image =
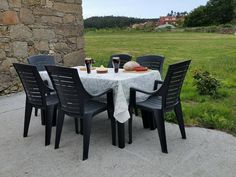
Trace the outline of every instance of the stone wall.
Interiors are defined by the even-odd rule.
[[[80,65],[84,57],[84,53],[83,24],[81,0],[0,0],[0,95],[11,93],[21,90],[21,85],[18,80],[14,69],[12,65],[13,62],[20,62],[27,63],[27,57],[36,54],[49,54],[54,55],[58,63],[64,64],[66,66]]]

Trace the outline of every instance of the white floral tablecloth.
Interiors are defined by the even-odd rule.
[[[114,104],[115,108],[114,111],[114,115],[115,119],[121,123],[125,122],[130,118],[128,110],[130,88],[133,87],[148,91],[152,91],[154,86],[154,81],[158,79],[159,80],[161,79],[160,72],[152,70],[146,72],[135,73],[125,72],[120,68],[119,73],[114,73],[114,69],[110,68],[108,69],[108,73],[104,74],[96,74],[96,70],[92,70],[91,74],[89,74],[85,71],[81,71],[79,66],[75,67],[78,71],[80,77],[85,89],[92,94],[101,92],[109,88],[113,88],[114,92]],[[49,86],[52,87],[52,85],[48,75],[46,71],[42,71],[40,74],[43,80],[47,80],[49,82]],[[148,98],[148,96],[137,92],[137,101],[142,101]]]

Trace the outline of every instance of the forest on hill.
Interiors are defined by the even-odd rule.
[[[84,20],[84,27],[87,28],[94,28],[98,29],[107,28],[121,28],[128,27],[134,24],[139,23],[143,23],[149,21],[156,21],[159,19],[144,19],[128,17],[114,16],[104,16],[102,17],[91,17]]]

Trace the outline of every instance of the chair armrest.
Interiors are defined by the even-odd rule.
[[[152,95],[156,93],[157,93],[158,90],[150,91],[151,92],[147,91],[141,90],[137,88],[130,88],[130,92],[140,92],[145,94]]]
[[[91,94],[92,97],[99,97],[103,95],[107,94],[114,91],[112,90],[114,89],[108,88],[110,89],[107,89],[104,91],[100,93],[95,94]]]
[[[158,84],[163,84],[165,82],[161,80],[155,80],[154,85],[154,90],[157,90],[158,88]]]
[[[159,95],[160,93],[160,89],[155,90],[150,92],[141,90],[136,88],[130,88],[130,100],[129,105],[131,112],[133,108],[136,107],[136,92],[140,92],[145,94],[150,95],[150,96],[156,94],[154,95]]]

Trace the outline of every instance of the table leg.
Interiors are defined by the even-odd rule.
[[[117,122],[118,126],[118,147],[121,148],[121,149],[125,147],[125,126],[124,125],[126,124]]]
[[[154,123],[154,118],[152,112],[148,112],[147,115],[149,123],[150,130],[155,130],[157,128],[155,122]]]
[[[141,110],[143,125],[144,128],[146,129],[150,128],[150,130],[154,130],[156,129],[156,125],[155,125],[152,113],[144,110]]]
[[[142,119],[143,123],[143,127],[146,129],[150,128],[149,122],[148,119],[149,119],[148,116],[148,112],[144,110],[141,110]]]

